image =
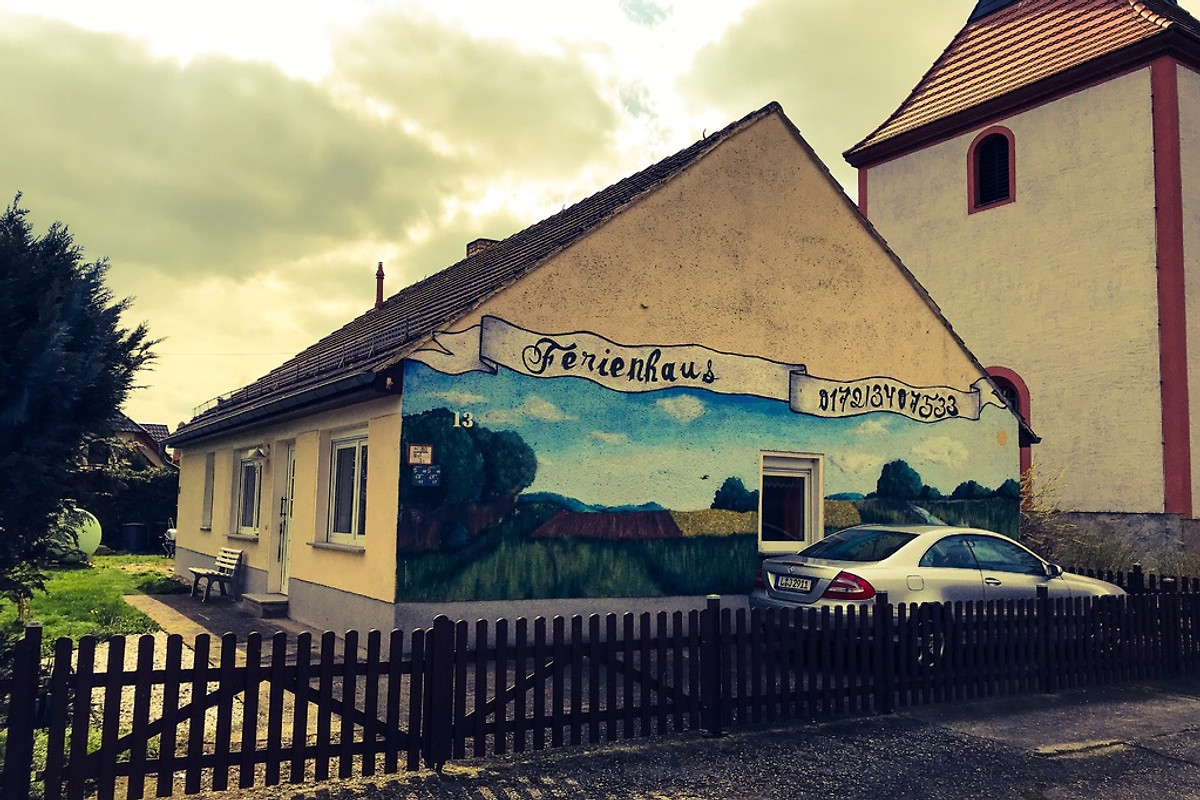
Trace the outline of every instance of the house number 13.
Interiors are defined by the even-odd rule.
[[[473,427],[475,423],[473,415],[471,412],[462,412],[454,411],[453,414],[454,418],[453,427],[458,428],[469,428]]]

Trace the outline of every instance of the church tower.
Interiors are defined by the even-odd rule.
[[[859,172],[859,207],[941,306],[946,316],[1043,440],[1032,452],[1035,480],[1058,476],[1058,504],[1065,510],[1117,515],[1141,529],[1176,537],[1200,511],[1200,94],[1200,23],[1172,0],[979,0],[963,28],[892,115],[844,155]],[[1032,459],[1023,449],[1023,470]]]

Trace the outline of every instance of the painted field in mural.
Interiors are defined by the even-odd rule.
[[[689,348],[684,354],[656,347],[655,379],[667,362],[694,377],[648,388],[622,374],[639,354],[615,355],[617,345],[607,346],[606,382],[588,374],[538,375],[536,358],[513,370],[500,358],[468,359],[468,367],[431,357],[437,368],[410,360],[405,370],[399,600],[420,600],[737,593],[748,591],[759,562],[757,546],[760,451],[819,453],[825,457],[824,523],[827,531],[864,521],[920,521],[929,517],[1016,532],[1016,424],[1008,410],[977,403],[973,418],[946,414],[947,396],[911,402],[912,389],[896,383],[890,403],[908,403],[912,415],[870,408],[870,387],[857,415],[820,416],[796,405],[794,367]],[[842,411],[855,402],[855,387],[849,387]],[[815,391],[838,391],[815,382]],[[969,405],[969,396],[947,401]],[[878,378],[864,386],[887,386]],[[613,377],[613,361],[624,367]]]

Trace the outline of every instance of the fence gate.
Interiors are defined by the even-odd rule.
[[[506,621],[479,621],[473,626],[439,617],[432,630],[430,705],[452,713],[432,714],[426,744],[427,759],[437,766],[452,758],[497,754],[668,733],[700,727],[701,704],[698,686],[701,655],[699,612],[631,614],[565,618]]]
[[[55,643],[47,690],[34,708],[29,731],[38,723],[46,729],[45,796],[50,800],[95,794],[102,800],[115,797],[120,789],[129,798],[276,784],[388,772],[419,767],[421,713],[406,699],[419,696],[426,677],[423,631],[413,632],[406,655],[402,631],[391,633],[387,658],[381,657],[382,636],[376,630],[367,634],[365,658],[360,657],[358,633],[348,631],[339,657],[334,633],[326,632],[316,642],[308,632],[292,638],[281,632],[274,636],[266,653],[260,633],[249,634],[242,649],[233,633],[219,638],[219,653],[208,633],[195,637],[191,661],[185,658],[182,636],[168,636],[163,653],[151,634],[132,640],[135,650],[128,653],[126,637],[116,637],[106,642],[107,655],[98,660],[96,638],[60,639]],[[12,797],[9,770],[6,763],[5,792]]]

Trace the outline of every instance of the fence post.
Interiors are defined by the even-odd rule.
[[[894,608],[889,602],[887,592],[878,592],[875,598],[874,617],[875,639],[875,695],[875,708],[880,713],[892,713],[894,709],[894,694],[896,653],[893,616]]]
[[[1044,693],[1054,693],[1057,688],[1057,677],[1055,673],[1055,660],[1053,656],[1054,637],[1052,635],[1052,606],[1049,598],[1048,587],[1040,584],[1036,589],[1036,596],[1039,668],[1041,685]]]
[[[33,777],[32,772],[35,715],[40,683],[41,650],[43,634],[42,623],[34,622],[26,624],[24,636],[15,646],[12,681],[10,691],[2,791],[4,800],[28,800]]]
[[[426,766],[440,772],[451,755],[453,721],[454,624],[446,615],[438,615],[434,621],[430,639],[427,644],[428,692],[426,700],[425,739],[425,758]]]
[[[1135,563],[1132,567],[1131,571],[1129,575],[1127,591],[1130,594],[1141,594],[1145,592],[1145,578],[1141,563]]]
[[[708,595],[706,606],[700,616],[701,704],[702,714],[701,725],[703,732],[710,736],[721,736],[722,701],[721,692],[722,657],[723,644],[721,640],[722,633],[720,629],[721,606],[719,595]]]
[[[1181,652],[1180,624],[1178,584],[1174,577],[1162,577],[1160,583],[1160,591],[1158,609],[1163,640],[1161,644],[1164,658],[1164,664],[1167,676],[1174,677],[1180,674]]]

